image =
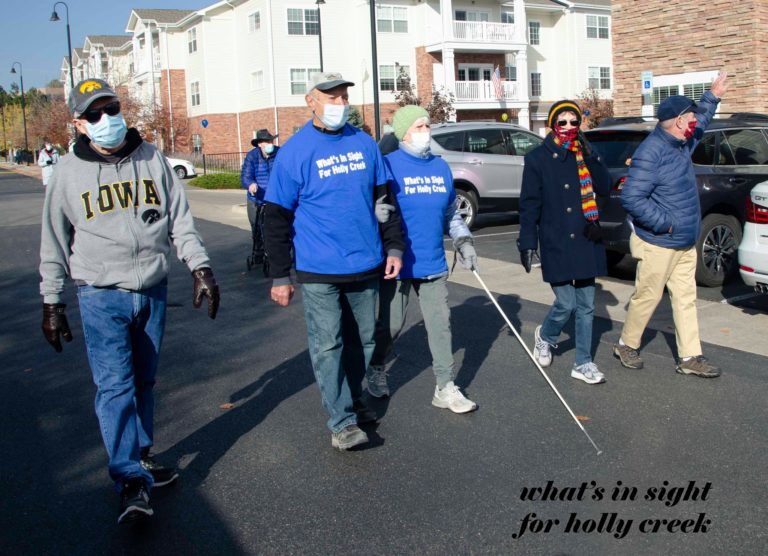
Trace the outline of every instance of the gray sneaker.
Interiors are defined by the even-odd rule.
[[[552,361],[551,344],[541,339],[540,333],[542,326],[540,325],[536,327],[534,335],[534,348],[533,353],[534,357],[541,367],[547,367],[551,365]]]
[[[387,373],[384,365],[376,365],[370,364],[366,372],[366,377],[368,385],[368,391],[371,396],[378,398],[388,397],[390,393],[387,381]]]
[[[621,365],[630,369],[642,369],[644,365],[643,361],[640,356],[638,350],[616,342],[613,347],[613,355],[620,359]]]
[[[348,450],[356,446],[367,443],[369,439],[366,433],[359,428],[356,424],[351,424],[341,430],[341,431],[332,433],[332,447],[336,448],[343,451]]]
[[[709,364],[707,359],[702,355],[700,355],[686,360],[678,360],[676,367],[676,372],[680,374],[691,374],[705,378],[712,378],[719,377],[721,373],[719,368],[713,365]]]
[[[606,382],[603,374],[593,362],[589,362],[578,366],[574,364],[571,373],[571,377],[577,379],[581,380],[589,384],[598,384]]]

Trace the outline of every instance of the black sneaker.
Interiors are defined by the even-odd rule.
[[[700,355],[686,360],[678,360],[676,367],[676,372],[680,374],[691,374],[705,378],[712,378],[719,377],[721,373],[719,368],[713,365],[709,364],[707,359],[702,355]]]
[[[146,485],[143,479],[137,478],[126,480],[121,493],[121,507],[120,514],[118,518],[118,524],[133,523],[145,520],[154,514],[150,504],[149,495]]]
[[[357,424],[365,424],[375,422],[378,418],[377,414],[371,409],[366,406],[363,402],[358,399],[353,402],[353,409],[357,417]]]
[[[161,487],[166,486],[176,481],[179,476],[177,469],[174,467],[167,467],[157,462],[149,452],[149,450],[144,449],[141,454],[140,463],[143,468],[152,474],[154,483],[154,487]]]

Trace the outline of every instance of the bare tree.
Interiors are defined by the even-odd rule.
[[[430,116],[430,120],[433,124],[453,121],[455,113],[453,106],[455,99],[454,94],[443,88],[433,88],[432,98],[426,109]]]
[[[599,90],[592,88],[588,88],[578,96],[579,104],[585,117],[584,122],[587,129],[591,129],[597,126],[602,119],[613,116],[613,101],[601,98]]]
[[[394,97],[398,106],[413,105],[421,105],[421,100],[417,95],[414,90],[411,82],[411,78],[402,66],[400,66],[397,78],[397,92],[394,93]]]

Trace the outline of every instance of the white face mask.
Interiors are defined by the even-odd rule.
[[[264,147],[264,153],[268,155],[272,153],[273,153],[275,148],[273,144],[266,144]]]
[[[430,148],[431,132],[412,132],[410,135],[411,138],[410,145],[415,151],[422,153],[426,153]]]
[[[328,129],[333,130],[337,130],[343,127],[347,121],[349,112],[349,105],[324,104],[323,115],[319,118]]]

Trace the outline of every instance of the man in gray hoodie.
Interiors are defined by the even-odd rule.
[[[72,340],[61,297],[67,274],[75,281],[89,362],[97,390],[95,406],[109,460],[109,473],[122,497],[118,524],[144,519],[154,514],[149,501],[150,488],[174,483],[178,475],[175,469],[160,465],[149,453],[153,442],[153,389],[165,322],[168,270],[171,245],[193,275],[193,306],[200,307],[203,297],[208,297],[208,316],[215,319],[219,303],[219,292],[203,242],[196,231],[183,188],[163,155],[153,146],[143,141],[137,130],[127,128],[116,93],[104,80],[88,78],[73,87],[68,102],[79,137],[72,152],[63,157],[47,188],[42,219],[40,290],[43,297],[43,335],[58,353],[62,351],[61,339]]]

